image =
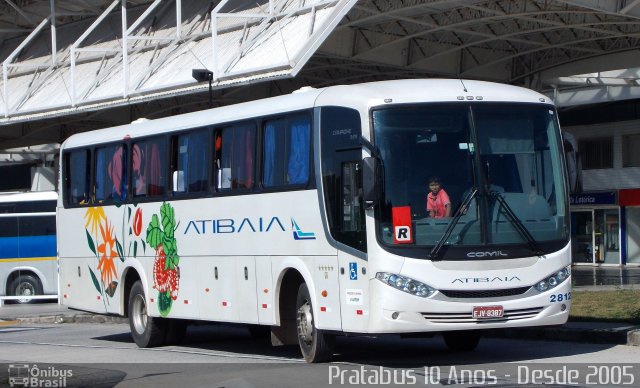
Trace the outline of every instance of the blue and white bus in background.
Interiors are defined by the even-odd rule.
[[[62,301],[70,307],[94,312],[128,316],[133,338],[140,348],[177,343],[184,337],[187,322],[194,320],[245,323],[255,334],[270,328],[273,345],[298,344],[308,363],[330,359],[336,336],[393,333],[441,333],[451,350],[474,350],[484,329],[564,324],[571,304],[569,211],[563,146],[556,109],[548,97],[524,88],[477,81],[416,79],[378,82],[318,89],[306,88],[289,95],[73,135],[61,147],[61,191],[57,213],[64,226],[58,229]],[[438,176],[451,201],[448,217],[432,218],[426,208],[430,178]]]
[[[58,197],[57,193],[53,191],[41,192],[0,193],[0,298],[25,303],[32,301],[31,297],[49,295],[52,299],[57,298],[58,290],[58,277],[56,235],[56,205]]]

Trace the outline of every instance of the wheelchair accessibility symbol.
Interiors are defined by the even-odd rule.
[[[350,263],[349,264],[349,272],[350,280],[356,280],[358,279],[357,264],[358,263],[352,262]]]

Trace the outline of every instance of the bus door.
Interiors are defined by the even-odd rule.
[[[368,279],[366,255],[366,236],[364,210],[362,198],[362,146],[360,142],[362,133],[362,122],[360,112],[351,108],[339,107],[322,107],[320,113],[320,130],[322,181],[327,214],[327,223],[332,238],[337,242],[340,294],[339,294],[343,331],[365,331],[368,325],[369,302],[368,297]]]
[[[361,149],[336,152],[336,161],[339,165],[340,176],[338,180],[339,184],[338,218],[334,220],[340,241],[346,247],[338,250],[338,262],[340,270],[340,278],[339,278],[341,297],[342,326],[344,331],[361,331],[366,330],[368,323],[369,305],[368,278],[366,255],[366,235],[364,209],[362,197],[362,164]]]

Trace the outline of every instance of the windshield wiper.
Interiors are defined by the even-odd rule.
[[[477,188],[473,187],[471,191],[467,195],[462,203],[448,224],[445,231],[437,243],[430,252],[427,256],[428,259],[433,260],[438,260],[439,253],[441,249],[444,245],[447,240],[450,236],[454,228],[457,224],[462,215],[465,214],[468,209],[470,203],[472,199],[476,196],[478,192]]]
[[[505,210],[505,213],[512,223],[518,232],[527,242],[530,248],[535,254],[539,256],[543,254],[542,250],[539,246],[535,239],[521,221],[515,214],[504,198],[498,191],[492,191],[488,194],[499,202],[501,207]]]

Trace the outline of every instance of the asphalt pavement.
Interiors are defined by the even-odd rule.
[[[489,331],[488,335],[501,337],[601,343],[622,344],[634,346],[640,346],[640,325],[634,325],[623,322],[569,322],[564,325],[558,326],[493,330]],[[38,303],[26,305],[8,304],[0,305],[0,326],[23,324],[59,324],[79,322],[104,323],[126,323],[127,319],[120,317],[99,315],[70,309],[56,303]],[[573,290],[590,290],[597,291],[627,289],[640,289],[640,267],[634,268],[574,266],[572,270]]]

